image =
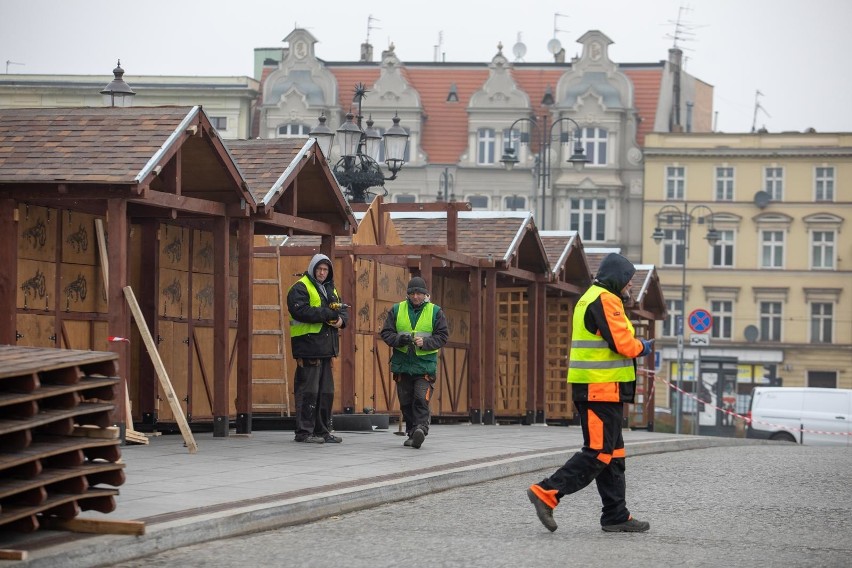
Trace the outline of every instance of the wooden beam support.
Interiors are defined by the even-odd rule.
[[[213,310],[213,346],[214,350],[213,361],[213,437],[227,437],[229,432],[229,406],[228,395],[230,342],[229,337],[229,259],[230,218],[222,217],[213,221],[214,261],[213,283],[214,287]]]
[[[355,285],[355,269],[352,255],[341,255],[340,258],[343,275],[337,275],[335,280],[342,297],[342,301],[353,306],[349,311],[350,320],[346,329],[340,331],[341,355],[341,402],[344,413],[358,412],[355,399],[356,391],[356,375],[355,338],[356,318],[357,307],[354,306],[356,294]]]
[[[159,221],[146,220],[135,227],[141,232],[140,244],[141,250],[140,258],[141,276],[138,289],[140,298],[139,302],[142,315],[148,323],[148,330],[155,339],[159,334],[159,320],[157,316],[159,289],[157,278],[160,272],[159,263]],[[141,417],[141,423],[155,428],[158,418],[157,409],[158,389],[155,369],[150,359],[145,357],[139,357],[138,374],[138,385],[137,408]]]
[[[494,409],[495,410],[497,362],[497,341],[496,336],[498,324],[497,317],[497,271],[493,269],[485,272],[485,296],[484,325],[483,368],[484,373],[483,382],[483,424],[495,425]]]
[[[482,270],[477,267],[470,270],[469,284],[470,294],[470,333],[469,376],[469,403],[471,424],[482,424],[482,345],[483,340],[482,333]]]
[[[256,216],[255,219],[258,224],[263,225],[270,224],[279,229],[284,228],[291,228],[304,233],[319,235],[328,235],[335,234],[335,229],[331,224],[307,219],[273,211],[264,215]],[[263,231],[259,227],[257,231]]]
[[[250,434],[252,429],[252,348],[253,326],[253,260],[254,222],[249,219],[239,219],[238,224],[238,244],[239,266],[238,270],[237,343],[236,434]]]
[[[18,215],[17,202],[11,199],[0,199],[0,264],[3,268],[0,272],[0,344],[16,345],[17,339],[16,304],[17,300],[17,277],[18,231]]]
[[[527,344],[525,348],[527,355],[526,384],[526,397],[524,423],[528,425],[534,423],[535,414],[539,363],[538,346],[543,336],[540,329],[541,321],[539,310],[539,291],[536,283],[531,283],[527,288]]]
[[[201,214],[213,217],[222,217],[226,216],[228,204],[190,197],[176,195],[155,191],[148,191],[144,197],[134,198],[127,199],[128,203],[146,206],[154,206],[184,212]]]
[[[129,338],[131,329],[131,317],[123,292],[129,281],[128,247],[129,237],[129,225],[127,215],[127,202],[122,199],[109,199],[107,206],[107,227],[109,236],[107,244],[109,262],[109,284],[107,295],[109,309],[108,320],[108,336],[125,338]],[[131,366],[129,342],[109,342],[106,349],[118,354],[118,365],[120,374],[124,379],[117,386],[115,405],[112,415],[114,424],[118,425],[122,434],[126,428],[125,418],[127,410],[125,406],[127,380],[130,376]]]

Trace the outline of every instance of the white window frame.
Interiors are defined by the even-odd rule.
[[[477,130],[477,154],[476,152],[477,165],[494,165],[496,162],[496,149],[497,139],[495,129],[491,128],[481,128]]]
[[[777,270],[784,269],[785,263],[785,251],[786,231],[779,229],[760,229],[759,256],[759,264],[760,268]],[[766,239],[770,234],[774,237],[780,236],[780,241],[774,238],[770,240]],[[766,253],[769,253],[769,263],[767,263]]]
[[[527,197],[520,195],[512,195],[508,196],[504,196],[503,203],[504,210],[513,211],[522,210],[527,210]],[[515,205],[515,208],[511,207],[511,205]],[[517,205],[520,201],[520,206]],[[511,199],[512,203],[509,203]]]
[[[810,268],[814,270],[834,270],[836,266],[836,240],[837,233],[833,230],[810,230]],[[824,238],[830,236],[830,240]]]
[[[770,196],[771,200],[776,201],[783,201],[784,197],[784,168],[781,166],[773,165],[764,167],[764,189]]]
[[[308,138],[311,128],[309,125],[295,122],[281,124],[276,129],[276,136],[279,138]],[[285,133],[281,131],[285,129]],[[294,130],[298,130],[298,132],[294,132]]]
[[[835,199],[835,168],[831,166],[822,165],[824,166],[816,166],[814,172],[814,197],[815,201],[826,202],[833,202]]]
[[[466,197],[466,201],[470,202],[472,209],[477,210],[489,210],[490,200],[488,196],[478,195],[470,195]],[[474,203],[481,200],[485,200],[485,206],[479,206]]]
[[[734,302],[731,300],[710,300],[712,318],[711,337],[715,339],[726,340],[731,340],[733,336],[733,310]]]
[[[665,187],[665,195],[667,200],[681,200],[685,199],[686,167],[678,165],[666,166]]]
[[[661,266],[672,267],[681,267],[685,261],[685,229],[674,228],[670,229],[663,229],[664,235],[660,248],[661,252]]]
[[[711,266],[715,268],[734,268],[736,256],[735,251],[735,231],[730,229],[718,230],[719,240],[713,245],[711,253]],[[723,258],[721,263],[717,263],[717,251],[719,251]]]
[[[810,302],[809,317],[809,339],[811,343],[818,343],[829,344],[833,343],[834,333],[834,308],[835,304],[832,302],[821,302],[816,301]]]
[[[222,131],[227,130],[228,118],[223,116],[210,116],[209,118],[212,126],[218,131]]]
[[[666,310],[667,314],[665,319],[663,320],[661,330],[661,336],[666,337],[678,337],[677,328],[677,316],[683,316],[683,303],[680,297],[676,298],[669,298],[665,300],[666,304]]]
[[[580,236],[582,242],[602,242],[606,240],[607,199],[600,197],[574,197],[569,199],[569,230],[577,231]]]
[[[603,128],[595,127],[585,127],[580,130],[581,144],[585,151],[585,155],[589,161],[585,166],[592,167],[602,167],[606,166],[609,158],[608,147],[608,130]],[[567,141],[563,146],[563,151],[569,156],[573,155],[573,142],[570,135]]]
[[[417,196],[413,194],[401,193],[403,194],[398,194],[394,195],[394,203],[417,203]]]
[[[783,302],[776,300],[762,300],[758,303],[760,323],[760,342],[781,342],[783,339]],[[766,328],[770,332],[766,334],[763,332]]]
[[[715,167],[715,201],[733,201],[734,197],[734,166],[723,165]]]

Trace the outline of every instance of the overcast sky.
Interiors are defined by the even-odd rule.
[[[577,38],[590,29],[600,30],[614,41],[609,54],[618,63],[655,62],[667,58],[680,13],[687,71],[715,87],[714,108],[717,112],[717,129],[728,132],[747,132],[752,128],[756,90],[762,93],[756,125],[774,132],[785,130],[852,131],[852,72],[848,58],[852,52],[852,0],[600,0],[593,2],[537,0],[359,0],[127,0],[0,0],[0,72],[34,74],[103,74],[106,85],[118,57],[126,71],[125,78],[132,87],[134,75],[253,75],[253,50],[258,47],[277,47],[295,26],[306,28],[318,39],[317,56],[328,61],[356,61],[368,32],[368,15],[377,18],[369,35],[377,56],[392,40],[401,61],[433,61],[437,50],[448,62],[490,62],[500,41],[510,60],[519,36],[526,47],[525,62],[553,61],[546,44],[554,37],[560,41],[569,58],[578,52]]]

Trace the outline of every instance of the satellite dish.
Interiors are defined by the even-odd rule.
[[[763,190],[756,192],[753,199],[756,206],[761,209],[765,208],[769,203],[771,201],[771,197],[769,193]]]
[[[744,334],[747,341],[751,343],[755,342],[758,338],[759,332],[758,328],[754,325],[748,325],[744,330]]]
[[[527,48],[525,44],[519,41],[513,47],[513,53],[516,59],[517,60],[521,60],[525,55],[527,51]]]
[[[550,53],[554,55],[558,54],[562,49],[561,43],[556,37],[547,42],[547,48]]]

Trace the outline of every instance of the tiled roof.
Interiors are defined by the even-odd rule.
[[[229,151],[234,158],[251,192],[259,203],[263,202],[265,197],[307,142],[302,138],[280,138],[278,139],[248,140],[230,140],[225,142]]]
[[[23,182],[123,184],[137,184],[136,177],[189,114],[194,107],[165,107],[97,108],[81,108],[0,109],[0,182]]]
[[[489,77],[487,65],[407,66],[402,65],[402,74],[420,96],[426,119],[422,124],[421,147],[431,164],[457,164],[468,147],[468,105],[472,96],[480,89]],[[633,83],[634,105],[641,120],[638,126],[637,140],[640,146],[644,143],[644,135],[653,131],[662,81],[662,67],[655,66],[644,69],[640,68],[621,69]],[[548,84],[554,89],[568,67],[544,67],[520,66],[512,68],[511,72],[519,87],[529,95],[534,114],[540,116],[549,110],[540,104]],[[372,87],[380,76],[380,69],[376,64],[346,65],[327,63],[327,67],[337,78],[339,104],[344,113],[351,108],[354,85],[360,82]],[[451,83],[456,83],[459,101],[455,103],[446,102]]]

